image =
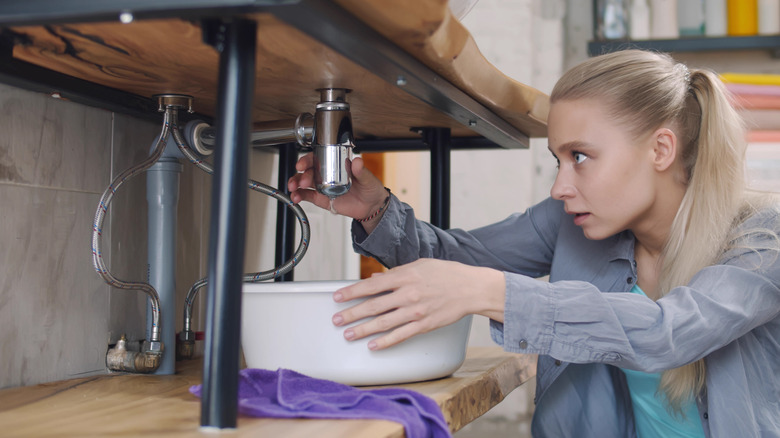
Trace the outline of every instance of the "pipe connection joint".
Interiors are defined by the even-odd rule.
[[[163,344],[159,341],[150,342],[145,345],[145,351],[139,352],[126,350],[126,338],[123,334],[115,346],[109,350],[106,356],[106,364],[109,370],[121,372],[146,373],[152,373],[158,369],[162,360]]]
[[[301,113],[295,119],[270,121],[256,124],[251,135],[251,143],[253,147],[268,146],[289,143],[296,143],[306,149],[312,149],[314,156],[314,176],[316,188],[319,192],[331,198],[341,196],[349,191],[351,184],[350,174],[351,156],[353,145],[353,131],[350,107],[346,97],[351,90],[343,88],[324,88],[316,90],[320,93],[320,101],[316,106],[315,114]],[[186,142],[201,155],[206,156],[212,153],[216,139],[216,129],[202,121],[196,120],[188,123],[185,127]]]
[[[185,330],[179,333],[177,344],[177,349],[176,356],[177,360],[187,360],[191,359],[194,355],[196,335],[193,331],[189,330]]]

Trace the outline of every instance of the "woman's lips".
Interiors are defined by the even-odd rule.
[[[586,219],[590,216],[590,213],[574,213],[574,224],[577,226],[581,226]]]

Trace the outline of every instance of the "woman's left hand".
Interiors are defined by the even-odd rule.
[[[384,335],[369,342],[368,347],[373,350],[380,350],[401,342],[415,335],[424,333],[455,322],[467,314],[481,314],[500,321],[503,317],[505,284],[503,273],[494,269],[471,266],[456,262],[431,259],[422,259],[394,268],[386,272],[375,274],[371,277],[335,292],[333,300],[340,302],[390,292],[370,299],[337,313],[333,317],[333,323],[337,326],[344,326],[364,318],[374,316],[371,320],[344,330],[345,339],[356,340],[378,333],[390,331]]]

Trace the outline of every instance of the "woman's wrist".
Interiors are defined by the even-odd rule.
[[[483,293],[478,297],[476,302],[480,302],[483,306],[478,313],[491,319],[503,323],[504,317],[506,290],[506,282],[504,272],[490,268],[481,267],[477,269],[484,271],[480,274],[482,286],[483,285],[481,289]]]
[[[387,194],[378,207],[374,207],[368,215],[362,218],[356,218],[355,220],[363,226],[365,230],[369,233],[373,230],[380,221],[384,213],[387,209],[389,205],[391,197],[391,190],[385,187]]]

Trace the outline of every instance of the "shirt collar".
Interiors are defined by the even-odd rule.
[[[610,238],[615,240],[615,244],[607,247],[606,252],[607,259],[610,261],[621,260],[626,260],[630,262],[634,261],[634,251],[635,239],[633,234],[630,230],[626,230]]]

